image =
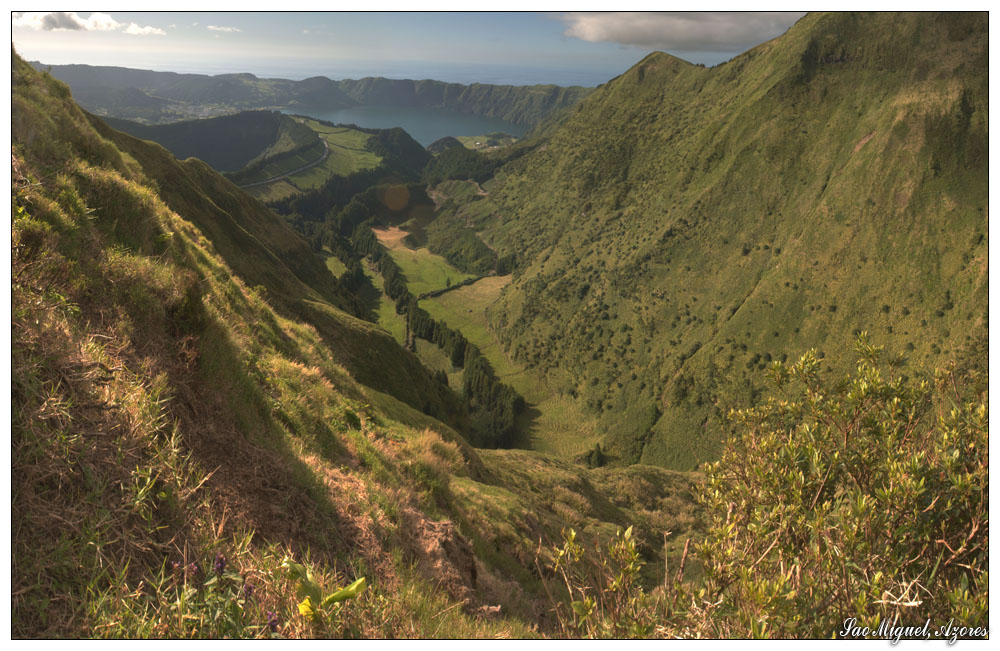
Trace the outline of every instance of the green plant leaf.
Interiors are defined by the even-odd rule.
[[[298,580],[297,596],[300,598],[311,598],[313,602],[320,602],[322,598],[322,594],[319,586],[314,580],[311,573],[307,567],[302,564],[296,563],[286,558],[281,565],[287,569],[290,578]]]
[[[323,606],[353,598],[365,590],[366,586],[366,578],[362,577],[346,587],[338,590],[325,598],[322,603]]]
[[[301,615],[310,621],[315,622],[319,622],[321,618],[319,612],[316,608],[311,597],[308,596],[298,604],[298,609]]]
[[[584,601],[572,601],[571,606],[578,616],[584,619],[590,616],[593,609],[593,603],[588,599]]]

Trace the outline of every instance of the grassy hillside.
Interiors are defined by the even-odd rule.
[[[430,155],[397,129],[370,134],[379,168],[332,180],[292,202],[312,242],[200,160],[179,162],[162,147],[117,131],[75,106],[67,87],[12,55],[11,392],[11,634],[17,638],[394,638],[398,637],[813,638],[841,636],[847,612],[863,627],[955,622],[970,627],[941,637],[987,637],[989,529],[985,19],[977,15],[807,16],[790,34],[710,71],[657,54],[591,97],[546,139],[517,145],[496,179],[426,188],[413,182]],[[451,214],[517,269],[434,298],[442,319],[461,323],[468,339],[425,314],[371,227],[428,222],[442,193],[452,201]],[[465,406],[488,415],[512,398],[471,340],[490,344],[498,372],[544,383],[562,427],[558,458],[533,450],[476,450],[462,437]],[[425,354],[433,374],[370,318],[380,276],[395,299],[381,316],[463,355],[463,400],[450,391],[448,360]],[[682,466],[711,451],[716,409],[745,397],[719,458],[693,473],[623,462],[646,458]],[[822,345],[782,365],[780,346]],[[765,363],[774,388],[756,397]],[[585,464],[571,458],[584,440]]]
[[[108,117],[104,120],[114,128],[145,140],[150,140],[161,144],[179,159],[197,157],[219,171],[236,171],[261,158],[271,157],[307,146],[316,140],[315,135],[294,120],[277,112],[261,111],[249,111],[233,115],[197,120],[184,121],[161,125],[149,125]]]
[[[906,353],[911,364],[934,364],[954,357],[987,326],[987,268],[987,28],[985,14],[819,14],[805,17],[785,34],[710,70],[655,53],[583,100],[541,145],[500,169],[486,188],[499,216],[481,234],[498,253],[517,256],[517,273],[489,317],[509,356],[537,372],[600,419],[600,431],[616,460],[686,468],[718,456],[724,435],[723,413],[758,397],[762,372],[772,361],[793,358],[813,346],[823,355],[848,348],[857,331],[868,330],[874,341]],[[846,371],[847,360],[837,356],[827,372]]]
[[[331,177],[338,176],[344,177],[376,168],[382,160],[370,144],[372,134],[347,127],[336,126],[303,117],[297,116],[288,119],[313,135],[309,145],[286,151],[265,155],[238,172],[228,176],[236,183],[261,200],[274,201],[322,187]]]
[[[110,129],[100,119],[89,117],[93,127],[157,179],[160,197],[171,209],[183,214],[199,228],[226,262],[248,285],[256,288],[285,316],[307,320],[315,326],[327,343],[344,353],[340,360],[358,380],[376,389],[393,395],[413,407],[456,422],[462,411],[458,398],[438,386],[413,355],[400,349],[386,333],[357,317],[365,315],[362,304],[339,284],[302,236],[295,232],[286,222],[197,159],[179,162],[159,146]],[[98,206],[114,208],[114,194],[101,197]]]
[[[560,527],[571,520],[591,541],[633,521],[649,546],[645,553],[662,566],[662,530],[674,531],[669,553],[700,526],[690,495],[693,478],[652,468],[621,473],[589,470],[532,453],[478,455],[452,428],[405,403],[412,398],[445,401],[448,393],[384,332],[342,310],[353,308],[326,268],[282,221],[198,160],[178,162],[162,148],[111,129],[75,106],[67,88],[14,56],[12,64],[12,635],[18,637],[527,637],[555,632],[536,573],[537,540],[558,541]],[[367,588],[341,603],[319,601],[363,576]]]
[[[103,118],[110,126],[140,138],[157,142],[179,158],[197,157],[228,176],[235,183],[257,198],[266,201],[274,201],[319,188],[333,176],[347,176],[377,167],[383,157],[374,152],[378,143],[371,143],[372,133],[323,123],[308,118],[267,111],[247,111],[234,115],[157,125],[149,125],[113,118]]]

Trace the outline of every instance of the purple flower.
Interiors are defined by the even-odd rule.
[[[276,632],[278,627],[279,621],[276,613],[272,611],[267,611],[268,621],[268,625],[271,632]]]
[[[226,564],[226,559],[221,553],[217,553],[215,557],[214,565],[214,569],[217,574],[222,575],[225,570]]]
[[[197,577],[200,573],[200,568],[196,562],[190,562],[187,567],[187,575],[190,577]]]
[[[250,599],[253,595],[255,590],[255,586],[250,583],[245,583],[243,587],[243,594],[246,599]]]

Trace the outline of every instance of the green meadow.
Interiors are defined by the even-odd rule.
[[[427,248],[411,249],[401,242],[407,233],[397,228],[374,230],[380,242],[389,249],[394,260],[406,276],[408,288],[415,297],[431,291],[438,290],[474,277],[455,268],[442,257],[430,252]]]

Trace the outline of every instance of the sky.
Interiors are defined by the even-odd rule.
[[[211,74],[242,72],[299,79],[319,74],[336,79],[369,76],[440,79],[445,81],[524,84],[541,83],[596,85],[624,72],[651,51],[666,51],[692,62],[714,65],[782,33],[804,14],[800,12],[673,12],[651,13],[619,12],[429,12],[333,13],[311,12],[268,13],[250,12],[107,12],[16,12],[12,14],[12,40],[21,57],[49,64],[83,63]]]

